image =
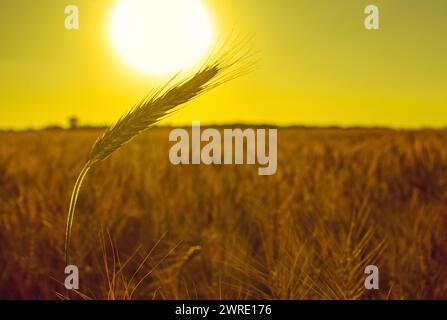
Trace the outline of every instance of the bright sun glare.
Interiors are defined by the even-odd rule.
[[[159,75],[168,75],[190,67],[199,61],[210,46],[212,35],[212,30],[210,20],[206,11],[200,0],[119,0],[111,15],[110,34],[114,47],[119,55],[127,64],[143,73]]]

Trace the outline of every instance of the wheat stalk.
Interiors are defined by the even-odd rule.
[[[184,80],[175,82],[176,76],[159,89],[138,103],[128,114],[123,116],[113,125],[106,130],[93,146],[88,156],[87,161],[77,179],[72,192],[67,219],[65,237],[65,253],[67,266],[69,263],[71,234],[76,205],[81,185],[89,170],[98,162],[104,160],[120,147],[127,143],[136,136],[153,125],[177,111],[186,103],[206,92],[249,71],[252,65],[246,62],[250,56],[246,41],[241,41],[226,51],[215,59],[210,58],[196,73]]]

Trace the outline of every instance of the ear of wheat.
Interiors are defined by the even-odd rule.
[[[216,58],[211,58],[194,74],[188,78],[176,82],[176,76],[159,89],[138,103],[130,112],[119,119],[116,123],[106,130],[93,146],[90,152],[86,163],[77,179],[71,196],[66,226],[65,239],[65,253],[67,266],[69,262],[71,233],[77,200],[82,183],[88,172],[97,162],[104,160],[116,150],[127,143],[141,132],[177,111],[186,103],[221,84],[233,79],[250,70],[252,64],[248,63],[249,52],[244,41],[232,46],[230,50],[220,50],[225,52]]]

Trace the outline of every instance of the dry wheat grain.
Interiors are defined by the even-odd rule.
[[[67,266],[69,264],[71,232],[75,210],[80,188],[85,177],[94,164],[107,158],[116,150],[128,142],[146,129],[179,110],[184,104],[196,98],[206,92],[249,71],[251,64],[246,63],[249,53],[246,48],[246,42],[242,41],[232,47],[216,58],[206,62],[200,70],[185,80],[175,82],[175,77],[168,82],[158,90],[141,101],[126,115],[120,118],[116,123],[106,130],[102,136],[95,142],[88,156],[87,162],[83,168],[75,184],[71,197],[67,219],[65,238],[65,253]]]

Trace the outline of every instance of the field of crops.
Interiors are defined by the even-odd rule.
[[[55,299],[59,298],[82,299],[350,299],[447,299],[447,130],[396,131],[383,129],[321,129],[283,128],[278,131],[278,170],[274,176],[258,176],[257,166],[239,165],[195,165],[173,166],[169,160],[169,128],[157,128],[143,134],[91,170],[81,190],[72,235],[72,261],[80,270],[80,292],[67,292],[64,287],[64,234],[70,194],[91,146],[101,132],[96,130],[59,130],[0,133],[0,298]],[[380,290],[364,289],[364,268],[372,263],[380,269]]]

